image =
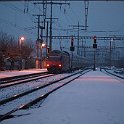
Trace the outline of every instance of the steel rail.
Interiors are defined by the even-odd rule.
[[[39,79],[48,77],[53,76],[53,74],[41,75],[39,73],[39,75],[32,77],[28,77],[24,79],[20,79],[14,82],[12,82],[5,84],[0,84],[0,89],[12,86],[24,83],[29,82],[34,80],[38,80]]]
[[[110,74],[119,78],[124,79],[124,77],[122,77],[118,75],[114,74],[110,72],[105,69],[104,69],[106,72]]]
[[[22,75],[18,75],[10,77],[0,78],[0,84],[9,83],[11,82],[20,80],[25,79],[31,77],[36,77],[40,75],[48,74],[48,72],[37,72],[39,73],[26,74]]]

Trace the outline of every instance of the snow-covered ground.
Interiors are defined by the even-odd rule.
[[[27,82],[22,84],[11,86],[13,87],[9,87],[2,89],[0,89],[0,101],[5,99],[6,98],[10,98],[12,96],[16,96],[20,93],[23,93],[28,91],[32,89],[37,89],[42,86],[46,84],[48,84],[53,81],[60,79],[69,75],[70,74],[57,74],[59,75],[54,75],[54,77],[48,77],[41,79],[39,79],[35,81]],[[11,110],[29,102],[29,101],[33,101],[31,100],[35,99],[49,91],[53,89],[57,86],[59,86],[64,83],[57,82],[59,83],[57,83],[53,84],[42,89],[40,89],[36,91],[26,95],[27,96],[20,97],[20,98],[3,105],[0,105],[0,114],[4,114]]]
[[[11,76],[24,75],[29,74],[42,72],[46,72],[48,70],[46,69],[28,69],[30,70],[25,70],[17,71],[19,70],[11,71],[0,71],[0,78],[11,77]]]
[[[112,70],[108,69],[110,70],[106,70],[106,71],[118,76],[124,78],[124,73],[116,73],[116,70],[110,69]]]
[[[120,80],[117,80],[99,71],[91,71],[77,79],[71,83],[58,90],[54,93],[48,96],[42,104],[31,109],[18,111],[19,112],[14,113],[15,117],[15,118],[8,119],[1,122],[1,124],[124,124],[124,81]]]

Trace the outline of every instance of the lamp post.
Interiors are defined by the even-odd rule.
[[[110,65],[109,65],[111,69],[112,61],[112,47],[113,37],[110,41]]]
[[[23,43],[25,39],[22,35],[20,38],[19,36],[19,42],[20,54],[20,65],[19,70],[23,69],[22,68],[22,43]]]
[[[42,49],[46,47],[46,44],[45,43],[41,43],[40,51],[40,55],[41,61],[40,66],[41,70],[43,68],[42,64],[43,62]]]

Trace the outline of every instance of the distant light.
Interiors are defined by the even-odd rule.
[[[59,68],[60,67],[63,65],[59,64]]]
[[[24,36],[20,36],[22,37],[19,37],[19,42],[20,46],[25,40],[25,37]]]
[[[42,43],[42,47],[45,47],[47,45],[44,43]]]
[[[21,38],[20,36],[20,40],[23,41],[26,39],[22,36]]]

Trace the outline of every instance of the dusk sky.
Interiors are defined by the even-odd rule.
[[[37,38],[37,23],[33,23],[37,21],[36,17],[32,16],[32,14],[42,14],[42,6],[40,5],[33,5],[33,2],[26,2],[26,4],[23,0],[23,2],[0,2],[0,31],[6,32],[6,33],[10,34],[16,38],[17,38],[22,35],[23,35],[28,39],[32,39],[34,42]],[[122,1],[101,1],[103,2],[95,1],[91,1],[89,2],[88,21],[88,27],[87,31],[80,30],[80,35],[82,36],[89,35],[94,36],[92,35],[102,36],[119,35],[123,35],[124,33],[124,2]],[[70,2],[69,0],[70,6],[66,5],[62,5],[61,7],[58,5],[53,5],[53,18],[58,18],[58,20],[53,20],[53,35],[77,35],[77,30],[73,31],[64,31],[61,29],[68,29],[73,28],[68,25],[77,25],[79,20],[80,25],[85,25],[85,10],[84,1],[77,1]],[[47,8],[47,16],[49,19],[50,15],[50,5],[48,5]],[[94,31],[100,31],[99,33]],[[106,32],[101,32],[101,31],[105,31]],[[44,30],[44,34],[45,36],[45,32]]]

